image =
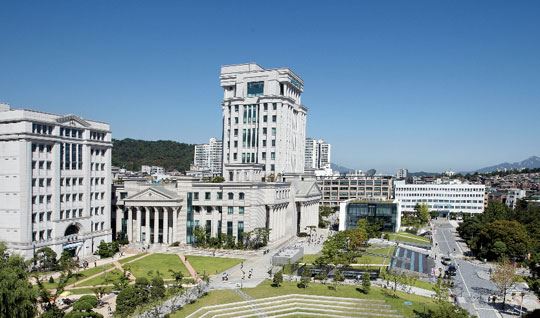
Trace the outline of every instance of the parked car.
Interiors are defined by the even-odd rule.
[[[442,258],[441,263],[444,265],[450,265],[452,260],[450,257],[445,257],[447,256],[443,257]]]

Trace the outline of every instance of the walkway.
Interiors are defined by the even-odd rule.
[[[190,274],[190,275],[194,280],[197,283],[201,281],[201,279],[198,275],[197,272],[188,261],[186,256],[182,254],[177,254],[184,265]]]

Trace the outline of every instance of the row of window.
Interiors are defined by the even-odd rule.
[[[83,193],[74,193],[72,194],[61,194],[60,197],[60,202],[79,202],[83,201]]]
[[[210,192],[204,192],[204,199],[207,200],[211,200],[212,198],[212,193]],[[239,192],[238,195],[238,199],[240,200],[244,200],[245,198],[245,193],[243,192]],[[223,192],[216,192],[216,196],[217,200],[222,200],[223,194]],[[199,192],[194,192],[193,195],[193,200],[195,201],[199,200]],[[227,193],[228,200],[233,200],[234,198],[234,193],[232,192]]]
[[[35,195],[33,196],[32,197],[32,204],[42,204],[46,202],[48,204],[50,204],[52,200],[52,195],[38,195],[40,196]]]
[[[94,156],[92,155],[100,156],[104,157],[105,155],[106,150],[104,149],[96,149],[92,148],[91,151],[91,155]]]
[[[52,183],[52,178],[38,178],[40,179],[33,178],[32,181],[32,186],[35,187],[37,186],[41,188],[42,187],[46,187],[44,186],[50,187]]]
[[[83,209],[81,208],[79,209],[73,209],[61,210],[60,213],[60,220],[76,218],[82,218],[83,216]]]
[[[60,136],[65,137],[82,139],[83,130],[74,128],[67,128],[61,127],[60,130]]]
[[[482,197],[485,195],[482,193],[477,194],[475,193],[458,193],[460,194],[452,193],[403,193],[405,194],[400,193],[396,193],[396,197],[448,197]]]
[[[436,209],[467,209],[478,210],[483,209],[483,206],[462,206],[444,205],[428,205],[429,208]],[[401,205],[403,209],[404,208],[411,208],[413,209],[417,206],[415,205]]]
[[[32,161],[32,169],[42,169],[51,170],[52,168],[52,162],[50,161]]]
[[[90,184],[93,185],[100,185],[98,184],[104,185],[105,183],[105,178],[103,177],[99,178],[91,178],[91,180]]]
[[[102,132],[99,132],[91,131],[90,135],[90,139],[94,140],[98,140],[103,141],[105,140],[105,136],[106,134]]]
[[[269,107],[269,103],[263,103],[263,111],[268,111]],[[234,105],[234,112],[239,112],[239,108],[241,105],[236,105]],[[271,103],[272,105],[272,110],[277,110],[277,103]],[[242,105],[243,106],[243,107],[252,106],[260,106],[257,104],[253,104],[251,105]],[[230,104],[228,107],[229,113],[231,112],[232,108],[232,107]]]
[[[83,162],[82,157],[83,159],[82,152],[82,144],[77,144],[63,143],[61,146],[61,156],[60,154],[61,162],[61,170],[81,170]]]
[[[48,211],[48,212],[33,213],[32,216],[32,223],[42,222],[46,220],[47,221],[51,221],[52,211]]]
[[[52,135],[53,127],[53,126],[43,124],[33,123],[32,126],[32,133],[37,134],[39,134]]]
[[[446,200],[438,199],[440,200],[434,199],[435,200],[429,199],[423,199],[413,200],[415,199],[410,200],[405,199],[399,201],[406,202],[430,202],[457,203],[482,203],[485,201],[481,200]]]
[[[39,235],[38,237],[38,232],[34,231],[32,234],[32,241],[39,241],[37,240],[42,241],[46,239],[51,239],[52,237],[52,230],[50,229],[47,230],[43,230],[39,231]]]
[[[38,152],[38,150],[41,153],[47,152],[45,153],[51,153],[52,151],[52,145],[48,144],[39,144],[33,143],[32,146],[32,152]]]
[[[197,213],[204,211],[207,213],[212,213],[213,211],[217,211],[218,213],[222,213],[222,207],[220,206],[215,207],[209,206],[202,207],[200,206],[194,206],[194,211]],[[239,215],[240,214],[244,214],[245,212],[245,207],[240,206],[240,207],[227,206],[227,214],[230,215],[234,214],[234,211],[237,210]]]
[[[72,186],[79,185],[83,185],[83,179],[82,177],[78,178],[74,177],[76,178],[61,178],[60,181],[61,186],[69,186],[74,185]]]
[[[89,170],[94,171],[105,171],[105,163],[91,163],[91,169]]]
[[[396,187],[396,192],[422,191],[434,191],[455,192],[485,192],[485,189],[482,187],[460,188],[448,187],[435,187],[437,188],[429,187],[413,187],[415,188],[409,187],[404,188],[400,187]]]

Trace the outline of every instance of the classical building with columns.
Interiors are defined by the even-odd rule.
[[[35,251],[43,247],[50,247],[59,255],[64,251],[69,251],[75,256],[83,257],[92,255],[101,241],[111,242],[111,150],[112,146],[110,126],[105,123],[83,119],[75,115],[58,115],[23,109],[14,109],[7,105],[0,103],[0,240],[6,243],[9,249],[29,258],[33,257]]]
[[[318,224],[318,213],[321,194],[313,175],[304,174],[305,131],[308,108],[301,104],[300,96],[303,90],[303,80],[288,68],[265,69],[254,63],[223,66],[219,77],[224,96],[221,106],[223,117],[223,173],[225,183],[209,183],[193,177],[175,178],[159,185],[127,180],[115,184],[115,233],[127,236],[131,243],[152,244],[170,244],[176,242],[189,245],[194,242],[193,230],[199,225],[210,237],[221,235],[232,236],[237,240],[243,238],[244,233],[263,228],[270,230],[269,239],[270,243],[285,240]]]
[[[138,181],[125,180],[115,185],[116,204],[115,229],[117,236],[126,235],[130,242],[141,244],[171,244],[175,242],[182,244],[190,244],[194,242],[193,230],[197,226],[203,227],[209,236],[215,237],[219,235],[232,236],[237,240],[242,238],[244,233],[260,228],[270,229],[270,243],[289,238],[301,232],[307,232],[309,226],[318,226],[318,210],[321,193],[316,183],[311,180],[294,179],[288,182],[282,180],[278,182],[249,181],[214,183],[204,182],[199,179],[190,177],[181,177],[159,185]]]

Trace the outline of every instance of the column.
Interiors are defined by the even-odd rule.
[[[132,226],[133,219],[132,218],[132,212],[131,208],[127,208],[128,217],[127,230],[128,241],[131,243],[133,239]]]
[[[172,224],[173,222],[171,237],[172,242],[170,243],[173,243],[180,240],[177,239],[177,235],[178,219],[177,221],[178,213],[178,207],[173,207],[172,210]]]
[[[146,212],[145,217],[145,244],[150,244],[150,209],[149,207],[145,207]]]
[[[154,244],[160,243],[159,242],[159,207],[154,207]]]
[[[172,243],[169,240],[169,221],[168,223],[169,215],[169,208],[167,207],[163,207],[163,243],[168,244]]]
[[[116,232],[115,234],[118,240],[118,233],[122,232],[122,221],[124,216],[124,212],[122,208],[118,207],[116,209]]]
[[[140,243],[141,242],[142,232],[141,225],[142,225],[141,221],[142,215],[141,207],[137,207],[136,210],[136,219],[137,217],[136,224],[136,233],[137,237],[136,237],[135,241]]]

